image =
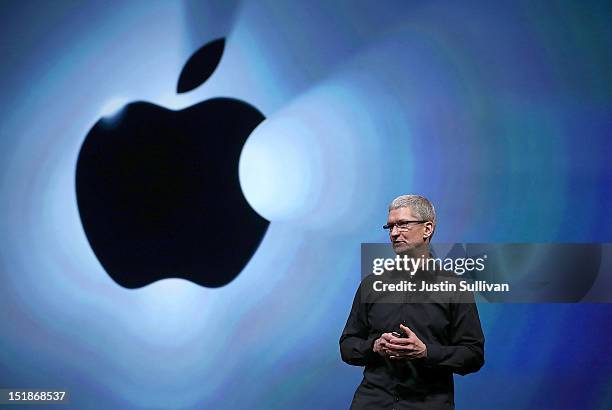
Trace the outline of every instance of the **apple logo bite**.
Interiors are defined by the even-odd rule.
[[[88,133],[79,152],[76,169],[76,194],[79,213],[86,236],[98,260],[114,281],[125,288],[139,288],[161,279],[173,277],[186,279],[206,287],[220,287],[232,281],[242,270],[256,251],[270,223],[254,211],[245,199],[239,183],[238,164],[243,145],[251,133],[265,118],[256,108],[242,101],[229,98],[213,98],[178,111],[141,101],[128,103],[115,120],[100,118]],[[217,67],[224,50],[224,39],[218,39],[207,44],[192,55],[183,69],[177,85],[177,93],[190,91],[205,82]]]

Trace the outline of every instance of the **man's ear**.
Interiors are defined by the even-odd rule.
[[[433,222],[429,221],[428,221],[424,223],[424,232],[423,236],[424,240],[426,240],[430,239],[433,234],[434,230],[434,226]]]

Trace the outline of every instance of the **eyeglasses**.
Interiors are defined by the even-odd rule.
[[[410,229],[411,224],[420,224],[428,222],[430,222],[426,220],[413,220],[409,221],[398,221],[397,223],[391,224],[387,224],[383,226],[383,229],[387,230],[391,233],[395,227],[400,231],[404,231]]]

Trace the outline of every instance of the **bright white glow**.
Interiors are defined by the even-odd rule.
[[[254,209],[267,219],[274,221],[294,219],[308,211],[313,205],[313,200],[308,198],[317,198],[320,187],[320,162],[316,138],[310,133],[310,129],[299,116],[288,114],[274,119],[270,119],[261,124],[250,136],[242,152],[239,165],[239,175],[242,188],[247,200]]]
[[[300,226],[310,229],[325,229],[349,218],[356,224],[369,215],[374,204],[372,200],[381,189],[381,165],[384,159],[376,157],[381,151],[375,142],[363,136],[373,134],[382,137],[376,133],[378,129],[370,116],[362,115],[360,95],[348,86],[322,85],[305,94],[288,106],[263,122],[250,136],[242,152],[239,168],[241,186],[247,200],[256,211],[271,221],[299,222]],[[396,149],[401,153],[401,145],[395,144]]]

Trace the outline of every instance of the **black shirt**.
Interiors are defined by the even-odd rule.
[[[484,338],[473,293],[457,291],[427,293],[401,292],[385,293],[373,292],[373,283],[381,278],[370,274],[361,283],[356,293],[348,320],[340,338],[341,359],[350,365],[365,366],[364,377],[353,398],[351,409],[454,409],[454,395],[453,372],[462,375],[478,371],[484,365]],[[410,328],[427,347],[427,357],[422,359],[395,361],[383,357],[372,351],[374,341],[383,333],[398,331],[400,322]],[[458,283],[459,279],[444,272],[421,272],[411,278],[404,273],[391,277],[397,281],[407,279],[416,283],[419,288],[422,279],[429,283],[447,281]]]

